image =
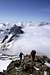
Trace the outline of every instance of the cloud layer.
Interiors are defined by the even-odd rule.
[[[50,57],[50,53],[49,55],[50,49],[50,34],[49,36],[50,32],[50,25],[40,26],[41,27],[37,26],[28,26],[30,25],[27,26],[23,29],[25,33],[17,40],[15,40],[15,41],[8,52],[5,52],[11,54],[12,51],[12,54],[19,54],[21,51],[25,54],[30,53],[32,49],[34,49],[38,52],[41,52],[45,54]]]

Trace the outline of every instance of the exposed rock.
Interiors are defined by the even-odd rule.
[[[8,35],[6,35],[2,42],[3,43],[8,37]]]
[[[39,26],[50,25],[50,23],[48,22],[41,22],[39,25]]]
[[[0,71],[0,75],[5,75],[5,73],[1,72]]]
[[[20,60],[12,61],[7,68],[6,72],[5,70],[5,75],[44,75],[44,74],[46,70],[47,74],[49,74],[50,75],[50,67],[45,64],[46,58],[45,60],[45,56],[41,56],[40,58],[40,56],[36,56],[34,61],[32,61],[31,55],[28,55],[24,56],[24,60],[23,58],[20,62]],[[47,59],[48,61],[48,57],[46,57]]]
[[[13,27],[9,28],[11,29],[6,29],[5,32],[6,33],[4,39],[3,37],[2,43],[4,43],[7,38],[8,40],[9,36],[9,35],[13,34],[12,35],[8,41],[6,42],[8,43],[12,41],[14,37],[16,37],[14,38],[21,36],[19,35],[24,33],[24,31],[23,31],[21,26],[16,26],[18,25],[14,24]]]
[[[19,26],[17,26],[16,24],[11,28],[9,33],[13,33],[12,32],[15,34],[20,34],[24,33],[21,29],[23,28]]]

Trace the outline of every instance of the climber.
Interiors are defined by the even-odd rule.
[[[21,61],[22,59],[22,57],[23,53],[21,51],[19,55],[20,59]]]
[[[34,61],[36,52],[35,50],[32,50],[31,53],[32,60]]]

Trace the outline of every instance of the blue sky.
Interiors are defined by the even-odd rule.
[[[26,20],[30,21],[28,20],[37,21],[50,21],[50,0],[0,0],[0,21],[4,20],[2,21],[9,21],[7,20],[12,21],[10,20],[15,21],[13,20],[22,21]]]

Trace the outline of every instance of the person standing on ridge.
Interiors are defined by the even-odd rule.
[[[37,51],[33,50],[31,52],[32,61],[34,61],[36,52]]]
[[[20,59],[21,61],[22,59],[22,57],[23,53],[21,51],[19,55]]]

